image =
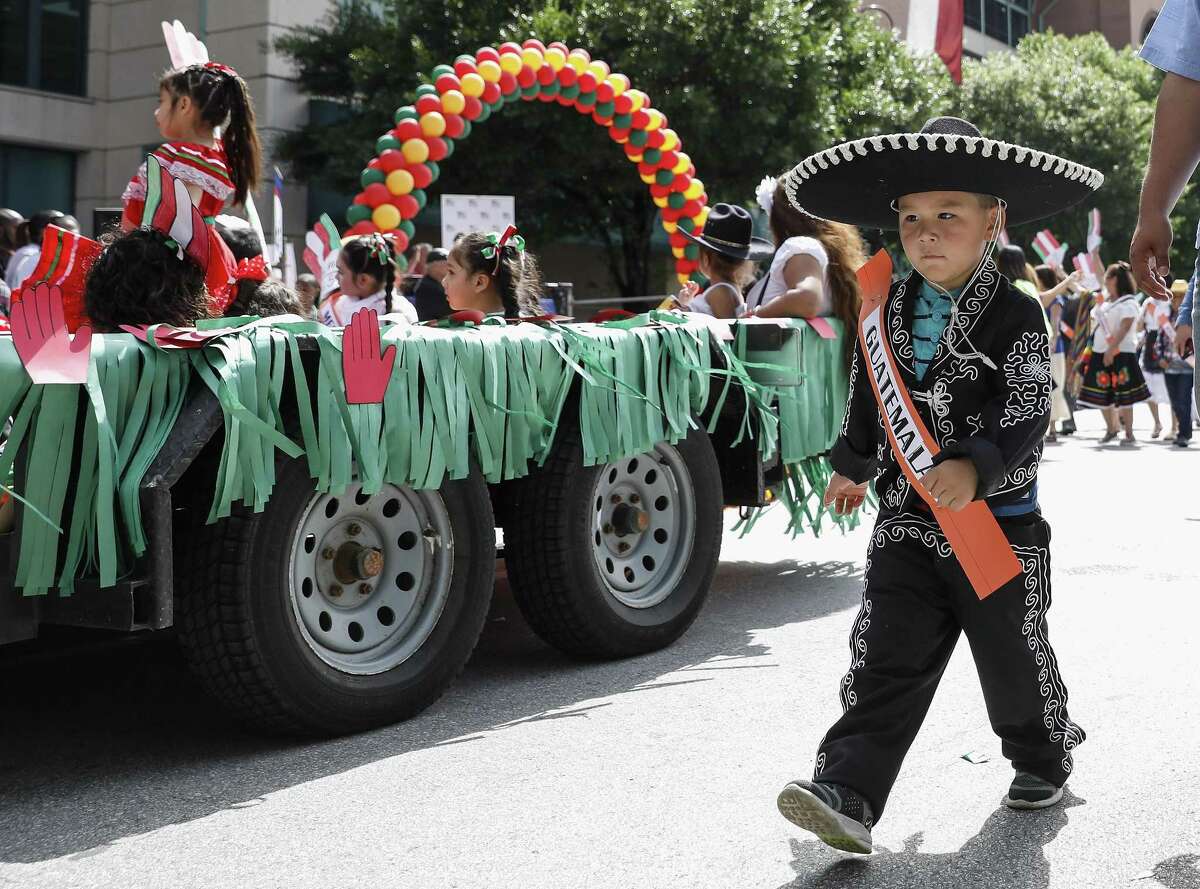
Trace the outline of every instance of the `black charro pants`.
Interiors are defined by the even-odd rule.
[[[840,687],[844,714],[827,733],[818,752],[814,779],[849,786],[869,800],[878,821],[906,754],[924,718],[961,630],[968,639],[979,675],[991,725],[1002,741],[1002,752],[1015,766],[1061,786],[1072,770],[1071,750],[1085,739],[1084,732],[1068,719],[1067,696],[1047,634],[1046,612],[1050,604],[1049,525],[1036,513],[998,520],[1021,562],[1023,573],[984,600],[978,599],[935,520],[926,512],[882,514],[876,524],[867,553],[862,605],[851,635],[852,663]]]

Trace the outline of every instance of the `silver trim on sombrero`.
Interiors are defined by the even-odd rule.
[[[798,209],[804,210],[796,196],[796,188],[806,180],[833,166],[869,155],[869,149],[879,152],[904,149],[919,150],[923,141],[927,150],[952,153],[960,148],[968,154],[980,151],[982,157],[991,157],[994,153],[999,160],[1008,161],[1011,153],[1013,163],[1023,164],[1059,175],[1069,180],[1082,182],[1094,190],[1099,189],[1105,180],[1103,174],[1096,170],[1049,153],[989,138],[937,133],[910,133],[874,136],[840,144],[806,158],[784,176],[784,187],[790,203]]]

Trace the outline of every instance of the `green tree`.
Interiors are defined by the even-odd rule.
[[[748,202],[761,176],[782,171],[835,139],[913,126],[948,106],[951,83],[939,64],[912,56],[894,37],[857,12],[854,0],[542,0],[515,14],[506,3],[416,0],[371,5],[355,0],[336,8],[324,22],[280,39],[279,46],[297,62],[302,88],[311,96],[330,99],[347,112],[340,123],[313,123],[282,141],[281,150],[298,178],[356,190],[359,170],[373,152],[374,139],[389,127],[393,109],[409,100],[423,73],[465,51],[531,35],[584,47],[629,76],[635,87],[646,91],[680,136],[712,201]],[[507,109],[476,129],[443,165],[436,190],[516,194],[533,245],[582,236],[603,243],[616,289],[626,296],[648,294],[662,285],[650,275],[657,209],[620,149],[588,118],[558,106],[532,102],[531,107]]]
[[[1139,191],[1147,161],[1154,106],[1162,76],[1128,49],[1114,50],[1099,33],[1070,37],[1042,32],[1025,37],[1014,52],[993,54],[980,61],[965,61],[962,87],[955,96],[957,113],[977,124],[986,135],[1044,150],[1096,168],[1105,175],[1105,183],[1092,202],[1009,232],[1015,242],[1028,246],[1037,230],[1049,228],[1074,251],[1086,249],[1087,211],[1094,205],[1102,211],[1105,243],[1101,251],[1107,262],[1125,258],[1136,220]],[[1176,209],[1176,231],[1186,231],[1194,225],[1200,206],[1197,194],[1190,189]],[[1176,240],[1181,254],[1189,248],[1190,238]]]

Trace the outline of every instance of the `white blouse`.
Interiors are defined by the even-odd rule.
[[[827,316],[832,314],[832,302],[829,286],[827,270],[829,262],[827,251],[818,239],[805,236],[788,238],[778,247],[766,276],[752,287],[747,299],[746,310],[750,311],[768,304],[788,291],[789,287],[784,277],[784,270],[789,260],[795,256],[808,255],[816,259],[821,269],[823,299],[818,315]]]

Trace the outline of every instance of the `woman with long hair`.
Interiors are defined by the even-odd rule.
[[[1103,409],[1107,429],[1101,445],[1116,439],[1122,426],[1125,432],[1121,445],[1132,446],[1136,444],[1132,423],[1132,404],[1149,399],[1150,394],[1136,357],[1136,336],[1134,326],[1139,313],[1134,279],[1128,262],[1118,262],[1109,266],[1104,277],[1105,302],[1092,310],[1094,325],[1092,352],[1088,360],[1079,398],[1079,402]]]
[[[845,329],[845,362],[849,368],[861,301],[856,273],[865,261],[865,247],[858,229],[851,225],[823,220],[796,209],[788,199],[782,182],[767,178],[759,188],[759,203],[768,214],[770,229],[776,248],[768,273],[750,291],[747,298],[747,313],[762,317],[834,317],[843,322]]]

